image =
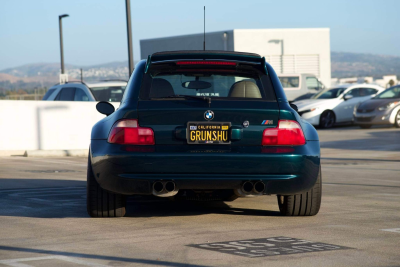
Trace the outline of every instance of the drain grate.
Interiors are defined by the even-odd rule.
[[[223,242],[192,245],[187,245],[189,246],[204,249],[241,256],[252,258],[260,257],[295,254],[301,253],[330,251],[344,249],[349,249],[351,248],[341,246],[317,242],[294,238],[279,236],[281,237],[275,237],[256,239]]]

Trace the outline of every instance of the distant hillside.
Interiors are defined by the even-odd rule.
[[[331,52],[331,64],[332,78],[336,78],[368,76],[372,76],[375,78],[380,78],[384,75],[396,75],[400,77],[400,57],[392,56],[339,52]],[[0,89],[6,90],[15,89],[32,89],[36,87],[40,88],[45,87],[50,87],[59,81],[60,63],[39,63],[24,65],[19,67],[0,70]],[[82,68],[84,81],[88,81],[117,78],[120,79],[128,79],[128,61],[121,61],[89,66],[81,66],[66,64],[65,67],[70,80],[80,80],[80,68]]]
[[[400,76],[400,57],[394,56],[381,55],[365,54],[356,53],[338,52],[331,52],[331,66],[332,78],[356,77],[365,76],[372,76],[375,78],[380,78],[384,75],[395,75]]]

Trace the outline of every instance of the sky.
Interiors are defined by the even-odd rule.
[[[311,28],[326,27],[331,29],[331,51],[379,54],[400,56],[400,0],[305,0],[299,1],[239,0],[131,0],[132,34],[133,38],[134,60],[140,60],[139,39],[145,39],[203,32],[203,6],[206,5],[206,32],[236,29],[290,28]],[[66,64],[86,66],[116,61],[126,61],[128,57],[127,49],[125,0],[7,0],[0,0],[0,70],[32,63],[51,63],[60,62],[58,15],[69,13],[70,17],[63,19],[64,56]]]

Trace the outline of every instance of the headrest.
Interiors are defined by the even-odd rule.
[[[228,97],[232,97],[251,98],[262,98],[260,91],[258,87],[254,82],[250,81],[241,81],[233,84],[230,89]]]
[[[152,81],[152,82],[150,93],[150,98],[165,97],[175,94],[172,85],[167,80],[160,78],[154,78]]]

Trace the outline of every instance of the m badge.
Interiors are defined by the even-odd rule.
[[[273,120],[265,120],[260,124],[265,125],[273,125]]]

